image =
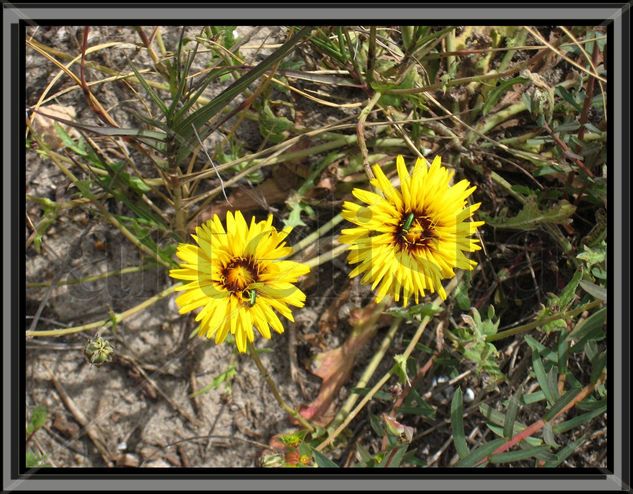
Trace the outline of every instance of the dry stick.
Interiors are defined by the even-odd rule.
[[[369,101],[367,105],[360,113],[357,125],[357,133],[358,143],[363,159],[363,165],[368,178],[371,180],[375,178],[370,166],[368,156],[368,152],[364,135],[364,125],[370,113],[380,98],[382,93],[376,92]]]
[[[389,415],[395,418],[397,415],[400,408],[412,390],[417,388],[417,386],[431,368],[435,360],[441,354],[441,350],[439,347],[431,356],[423,366],[419,368],[414,378],[410,383],[406,385],[402,392],[396,399],[389,413]],[[382,441],[382,450],[386,449],[388,441],[387,435],[385,434]],[[440,331],[444,323],[440,321],[436,329],[436,334]]]
[[[588,119],[589,109],[590,109],[595,87],[595,78],[590,78],[587,82],[586,95],[583,104],[581,115],[579,121],[580,127],[578,133],[578,137],[579,141],[582,141],[586,130],[585,125]],[[593,66],[597,61],[600,52],[597,44],[595,42],[591,62]],[[577,149],[579,151],[581,147],[580,142]],[[605,111],[606,109],[606,105],[604,105]]]
[[[130,367],[140,374],[155,392],[159,395],[176,411],[191,424],[195,427],[199,427],[203,424],[193,417],[182,407],[168,396],[154,381],[140,365],[134,359],[129,356],[123,355],[117,355],[117,357],[121,362]]]
[[[598,73],[596,65],[598,60],[599,52],[598,44],[594,42],[594,49],[591,57],[582,45],[580,41],[576,39],[574,35],[564,26],[559,26],[564,33],[570,38],[579,49],[590,65],[594,72]],[[599,80],[599,84],[603,102],[603,109],[606,121],[607,118],[607,108],[605,90],[603,83]],[[591,41],[598,41],[599,38],[590,38],[582,41],[582,43],[587,43]],[[581,118],[581,129],[584,124]],[[591,78],[590,80],[595,82],[595,78]],[[589,96],[589,100],[593,99]],[[592,94],[593,96],[593,89]]]
[[[85,79],[85,60],[90,26],[84,26],[83,35],[80,69],[80,81],[79,83],[87,100],[88,105],[93,111],[104,123],[113,127],[119,127],[119,126],[100,103],[96,97],[92,93]]]
[[[192,123],[192,128],[195,135],[199,143],[201,148],[209,161],[212,167],[215,172],[220,184],[224,198],[228,205],[232,207],[232,205],[228,198],[226,193],[225,188],[224,182],[206,148],[199,135],[197,130]]]
[[[286,402],[281,395],[274,381],[260,359],[256,349],[253,344],[249,343],[248,348],[249,352],[259,371],[266,381],[270,389],[278,403],[282,408],[285,411],[292,417],[298,421],[301,425],[311,432],[315,431],[314,426]]]
[[[334,442],[336,438],[358,414],[364,407],[391,377],[394,373],[393,366],[374,386],[363,398],[359,404],[350,413],[339,427],[333,432],[315,449],[321,451]],[[404,362],[409,358],[423,334],[428,324],[431,320],[431,316],[425,316],[422,320],[418,328],[403,355]],[[459,272],[446,287],[447,296],[453,291],[463,276],[462,272]],[[433,301],[433,306],[438,306],[441,302],[440,296]]]
[[[549,49],[553,51],[559,56],[580,70],[586,73],[592,77],[597,79],[602,82],[607,82],[607,80],[599,75],[592,72],[568,57],[555,47],[544,39],[538,32],[527,26],[522,26],[526,30],[542,43],[546,45]]]
[[[44,362],[43,364],[49,374],[49,378],[56,389],[62,401],[78,423],[82,426],[93,443],[101,455],[108,468],[113,466],[113,455],[109,451],[105,442],[101,437],[96,428],[95,424],[89,421],[77,406],[57,379]]]

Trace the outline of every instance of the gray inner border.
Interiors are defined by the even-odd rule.
[[[415,7],[395,8],[339,8],[323,7],[294,9],[289,5],[282,8],[260,7],[238,8],[185,8],[175,11],[170,8],[121,8],[114,5],[107,8],[46,8],[16,7],[5,2],[3,12],[3,43],[4,51],[3,78],[3,96],[5,109],[10,107],[11,89],[10,56],[11,52],[10,25],[21,19],[70,20],[94,19],[109,20],[129,19],[151,21],[170,20],[176,17],[183,20],[191,19],[193,25],[205,19],[255,21],[259,24],[267,20],[351,20],[398,18],[421,21],[439,19],[499,20],[518,19],[560,19],[581,21],[585,19],[612,19],[614,23],[614,59],[610,66],[610,75],[613,79],[613,104],[614,151],[613,156],[614,190],[614,231],[610,232],[614,246],[613,307],[622,308],[622,272],[616,268],[622,264],[622,233],[617,226],[622,224],[622,145],[620,130],[622,122],[622,88],[621,83],[623,54],[621,50],[622,31],[621,8],[544,8],[536,4],[521,8],[485,7],[435,8]],[[608,475],[606,480],[592,479],[514,479],[510,477],[496,480],[484,479],[415,479],[411,478],[371,479],[302,479],[289,477],[274,479],[57,479],[49,480],[31,479],[11,480],[10,473],[11,444],[3,441],[3,490],[176,490],[301,490],[330,489],[353,490],[427,490],[490,491],[541,490],[614,491],[631,488],[622,484],[622,436],[622,395],[623,375],[617,371],[608,377],[614,381],[613,431],[614,453],[614,475]],[[19,165],[11,162],[10,147],[12,133],[18,130],[11,127],[11,116],[6,110],[3,115],[4,146],[3,157],[3,268],[5,273],[11,273],[11,218],[16,212],[11,210],[11,167]],[[9,438],[12,413],[9,382],[12,356],[9,333],[18,329],[11,326],[11,294],[10,277],[5,275],[3,285],[4,356],[3,363],[3,423],[4,437]],[[620,311],[613,312],[614,349],[622,348],[622,324]],[[616,350],[613,354],[614,369],[622,369],[621,355]]]

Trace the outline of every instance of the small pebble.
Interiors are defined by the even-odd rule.
[[[475,395],[474,391],[470,388],[466,388],[466,389],[464,393],[464,398],[463,398],[465,402],[471,402],[474,400],[475,396]]]

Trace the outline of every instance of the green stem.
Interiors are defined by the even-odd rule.
[[[560,319],[564,319],[575,316],[583,312],[599,306],[603,303],[601,300],[595,300],[586,304],[571,310],[564,312],[555,314],[549,317],[537,320],[530,323],[500,332],[494,335],[488,336],[486,337],[486,341],[490,342],[500,340],[505,338],[511,336],[527,332],[538,327]]]
[[[249,344],[248,347],[250,356],[251,356],[261,374],[264,378],[274,396],[281,408],[298,421],[302,425],[311,432],[315,430],[314,426],[302,416],[285,401],[281,395],[274,381],[260,359],[256,349],[253,344]]]
[[[376,352],[365,369],[356,386],[357,389],[365,389],[384,357],[392,342],[399,327],[402,322],[402,318],[395,318],[392,324]],[[357,392],[353,392],[347,399],[345,403],[341,408],[332,422],[328,429],[332,430],[336,429],[349,414],[355,404],[360,396]],[[384,300],[376,309],[381,311],[386,303]]]
[[[314,449],[321,451],[334,442],[338,436],[360,412],[364,407],[374,396],[388,381],[393,375],[396,367],[392,367],[371,389],[363,398],[359,404],[350,412],[342,423],[321,443]],[[423,334],[428,324],[431,320],[431,316],[425,316],[422,320],[415,334],[409,344],[403,355],[405,361],[410,357],[416,346]],[[463,273],[459,272],[446,287],[447,296],[453,291],[461,279]],[[438,296],[433,303],[433,307],[438,307],[442,301]]]
[[[339,213],[326,223],[310,234],[295,244],[293,248],[293,255],[295,255],[311,244],[315,242],[324,234],[331,230],[343,220],[341,213]]]
[[[381,96],[381,92],[376,92],[371,98],[367,104],[360,113],[357,125],[357,137],[358,143],[363,159],[363,164],[367,175],[370,180],[375,178],[372,171],[369,163],[368,152],[364,136],[364,127],[366,120]]]
[[[320,254],[309,260],[302,263],[311,268],[315,267],[330,261],[337,257],[346,251],[350,247],[347,245],[340,245],[329,251],[323,254]]]
[[[96,275],[87,276],[87,277],[61,281],[53,284],[52,282],[33,282],[25,284],[27,288],[47,288],[53,285],[54,286],[76,285],[78,284],[87,283],[114,276],[138,272],[143,271],[152,267],[151,265],[142,265],[140,266],[136,266],[125,268],[120,270],[103,273]]]
[[[102,327],[105,328],[117,324],[135,314],[145,309],[174,292],[176,288],[180,283],[169,287],[158,294],[146,300],[140,304],[121,313],[113,314],[110,318],[79,326],[55,330],[30,331],[26,331],[26,337],[57,337],[81,332]]]

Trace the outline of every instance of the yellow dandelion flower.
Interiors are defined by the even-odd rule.
[[[172,269],[169,274],[172,278],[189,282],[176,289],[184,292],[175,299],[181,314],[201,308],[195,319],[199,322],[198,334],[222,343],[229,332],[233,335],[239,352],[246,352],[248,344],[255,340],[254,328],[265,338],[271,338],[271,328],[278,333],[283,333],[284,327],[276,312],[293,322],[293,316],[289,306],[303,307],[306,296],[293,283],[309,271],[309,267],[299,263],[281,259],[292,253],[292,248],[284,245],[289,230],[277,231],[272,224],[272,215],[265,221],[256,222],[254,217],[248,226],[240,210],[234,213],[226,212],[226,230],[217,215],[196,229],[196,234],[192,236],[197,244],[179,244],[176,255],[182,260],[179,269]]]
[[[342,230],[341,242],[350,245],[348,259],[349,264],[357,264],[350,273],[350,278],[362,274],[361,282],[377,288],[376,299],[379,303],[388,293],[398,302],[402,291],[403,305],[407,306],[411,295],[419,304],[419,298],[427,292],[439,294],[443,300],[447,295],[440,281],[455,276],[454,268],[472,270],[477,263],[464,255],[480,249],[477,239],[469,238],[484,221],[467,221],[479,207],[480,203],[468,206],[466,200],[476,190],[466,179],[450,186],[454,173],[441,165],[441,159],[438,155],[430,165],[425,158],[418,159],[411,174],[407,170],[403,156],[398,156],[396,161],[400,184],[398,188],[394,187],[377,164],[372,168],[376,178],[371,180],[371,185],[382,194],[354,188],[353,195],[367,205],[346,201],[343,206],[342,216],[357,227]]]

